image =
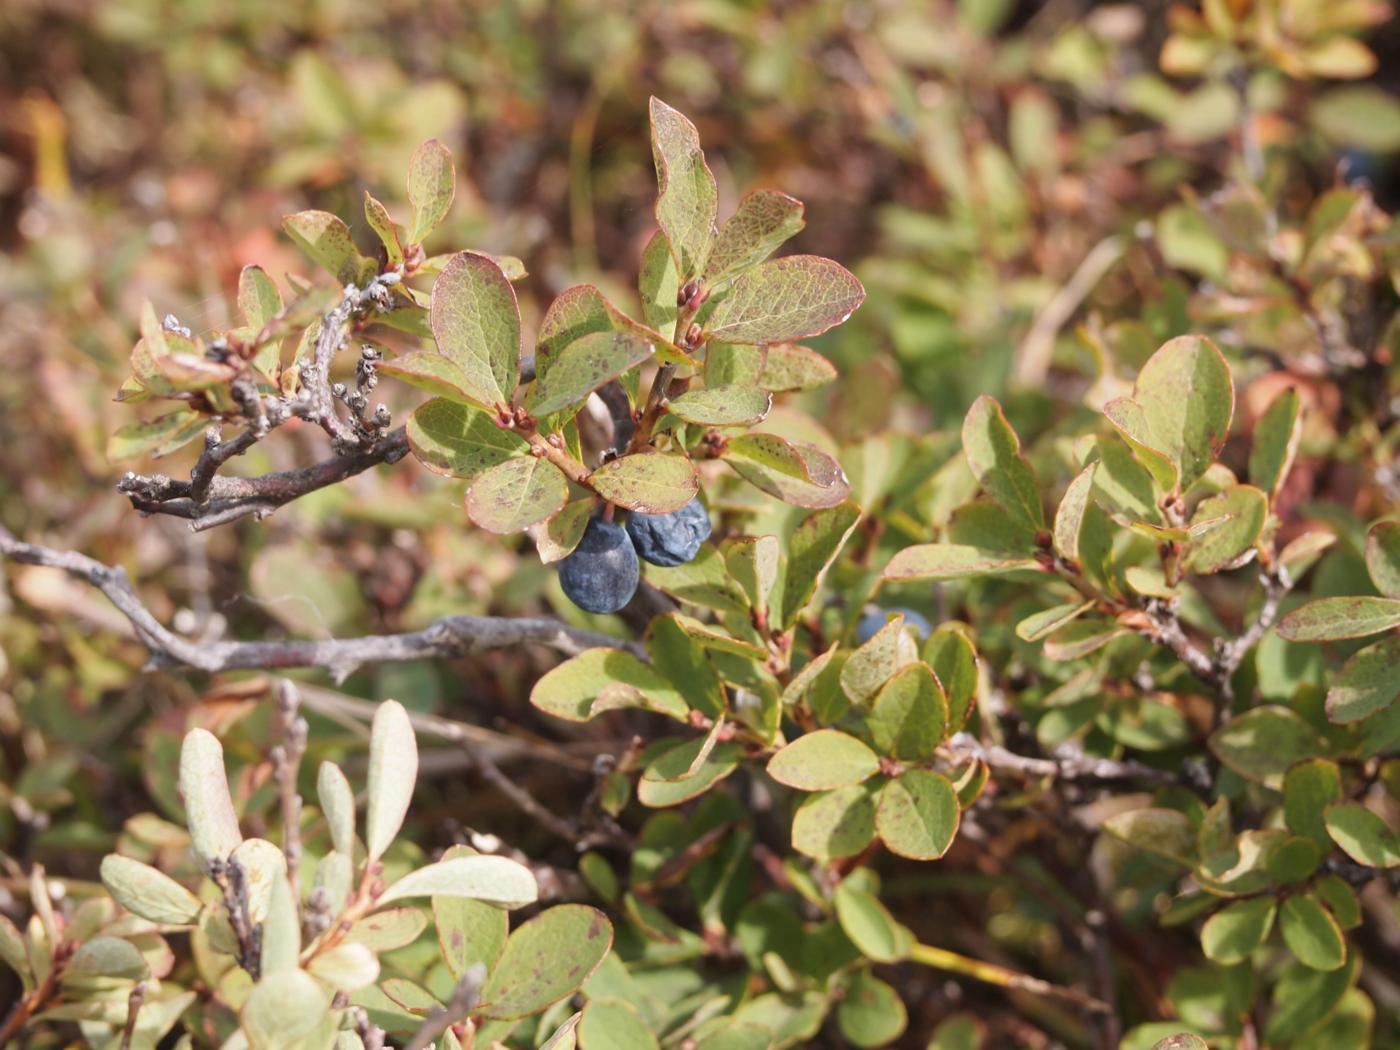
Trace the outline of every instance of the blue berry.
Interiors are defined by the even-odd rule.
[[[895,614],[903,614],[906,628],[912,628],[922,639],[926,639],[931,632],[931,626],[926,618],[918,612],[907,608],[898,607],[891,609],[877,609],[864,615],[858,622],[856,629],[856,639],[858,644],[863,644],[884,627]]]
[[[626,531],[616,524],[595,517],[589,523],[577,547],[558,564],[559,579],[565,595],[578,607],[591,613],[614,613],[627,605],[637,589],[640,578],[640,568],[635,548]]]
[[[711,535],[711,523],[704,505],[696,498],[673,513],[661,515],[633,513],[628,516],[626,527],[640,557],[659,566],[672,567],[687,563],[694,559],[703,543]]]

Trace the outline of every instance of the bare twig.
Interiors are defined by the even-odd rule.
[[[1115,760],[1088,755],[1080,751],[1068,751],[1051,758],[1035,758],[1016,754],[1000,746],[983,744],[966,732],[959,732],[950,738],[944,746],[944,752],[956,758],[979,758],[994,770],[1018,773],[1026,776],[1089,780],[1140,780],[1163,785],[1177,782],[1174,774],[1131,760]]]
[[[295,891],[299,885],[299,866],[301,854],[300,822],[303,802],[297,790],[298,770],[307,745],[308,724],[298,713],[299,696],[295,686],[288,679],[279,679],[276,685],[276,713],[279,742],[270,753],[278,786],[283,827],[282,850],[286,859],[287,879]]]
[[[404,1046],[403,1050],[426,1050],[453,1025],[466,1019],[477,1006],[486,975],[486,967],[478,962],[468,969],[459,981],[449,1002],[442,1007],[432,1011]]]
[[[1216,679],[1226,701],[1233,701],[1232,678],[1247,654],[1262,638],[1277,618],[1282,601],[1291,589],[1293,582],[1285,566],[1276,562],[1275,565],[1261,573],[1260,580],[1264,590],[1264,598],[1255,620],[1238,636],[1229,640],[1217,640],[1215,659]]]
[[[1016,378],[1022,385],[1035,386],[1042,384],[1049,370],[1056,336],[1104,276],[1123,255],[1124,243],[1118,236],[1109,236],[1100,241],[1085,257],[1069,280],[1037,314],[1016,352],[1015,364]]]
[[[374,386],[373,361],[378,357],[370,350],[360,364],[356,391],[347,394],[342,385],[329,382],[331,361],[344,346],[356,321],[368,313],[391,309],[394,286],[402,279],[396,271],[373,276],[363,287],[347,284],[337,305],[319,320],[312,354],[301,370],[299,389],[292,395],[263,397],[247,378],[235,380],[230,389],[247,429],[228,441],[221,441],[217,423],[207,430],[205,448],[185,482],[161,474],[141,476],[128,472],[117,485],[143,513],[161,513],[190,519],[195,530],[210,528],[252,514],[261,518],[293,499],[382,463],[394,463],[409,450],[403,429],[385,436],[390,417],[383,406],[366,419],[366,392]],[[220,477],[217,471],[232,458],[242,454],[273,430],[294,417],[319,426],[330,438],[337,457],[311,467],[249,479]],[[336,400],[344,400],[351,412],[348,420],[337,413]]]
[[[159,474],[144,477],[128,472],[116,485],[139,511],[150,514],[164,514],[189,520],[193,531],[202,531],[251,515],[261,519],[286,504],[319,489],[336,484],[380,464],[395,464],[409,452],[409,443],[405,432],[401,427],[351,454],[334,456],[311,466],[249,478],[212,475],[195,490],[195,480],[184,481]],[[219,447],[230,446],[245,440],[247,432]],[[203,455],[194,472],[199,476],[205,459]]]
[[[642,650],[634,644],[607,635],[568,626],[554,619],[469,616],[442,617],[419,631],[345,639],[244,642],[230,641],[195,642],[176,634],[161,624],[135,593],[124,570],[97,561],[79,553],[24,543],[0,526],[0,554],[19,563],[58,568],[97,587],[130,622],[137,636],[151,653],[151,667],[187,667],[211,673],[229,670],[315,667],[327,670],[335,680],[342,681],[361,666],[426,658],[453,658],[481,650],[529,644],[542,645],[572,655],[593,647],[626,648],[642,656]]]
[[[1020,990],[1066,1002],[1092,1013],[1100,1014],[1111,1010],[1107,1003],[1078,989],[1054,984],[1050,982],[944,949],[921,943],[911,949],[908,956],[911,961],[1011,990]]]
[[[146,981],[139,981],[133,987],[128,998],[128,1013],[118,1050],[129,1050],[134,1036],[140,1010],[144,1002],[147,990]]]

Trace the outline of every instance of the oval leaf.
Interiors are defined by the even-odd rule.
[[[413,897],[432,896],[451,896],[475,899],[506,909],[518,908],[535,901],[539,894],[534,874],[524,865],[504,857],[489,855],[476,855],[443,860],[411,872],[390,886],[379,899],[380,904]]]
[[[206,730],[197,728],[186,734],[182,747],[178,784],[178,789],[185,806],[187,823],[196,853],[206,866],[211,860],[225,860],[241,842],[242,838],[229,790],[220,741]]]
[[[507,459],[480,474],[468,490],[465,503],[468,515],[473,522],[491,532],[502,534],[518,532],[549,518],[559,511],[568,500],[568,482],[557,466],[542,457],[524,456]]]
[[[397,836],[411,801],[417,777],[418,755],[415,734],[406,711],[397,701],[387,700],[379,706],[372,721],[368,779],[366,826],[366,847],[369,862],[377,861]]]
[[[879,771],[879,760],[875,753],[859,739],[833,729],[823,729],[802,736],[776,753],[768,762],[767,771],[775,780],[788,786],[808,791],[828,790],[861,783]]]
[[[875,815],[876,829],[884,843],[894,853],[914,860],[933,860],[942,856],[953,842],[960,820],[960,809],[956,789],[944,776],[919,769],[909,769],[881,789]]]
[[[764,343],[787,342],[818,335],[845,321],[864,300],[865,290],[853,274],[832,260],[814,256],[796,255],[763,262],[735,278],[709,318],[705,328],[713,341],[735,343]]]
[[[485,1016],[507,1020],[536,1013],[574,993],[595,971],[611,948],[613,937],[612,926],[602,912],[584,905],[566,904],[549,909],[522,925],[509,936],[505,949],[482,992]]]
[[[454,254],[434,283],[430,310],[433,333],[439,353],[458,365],[466,379],[465,392],[474,402],[488,406],[511,401],[518,383],[520,348],[520,319],[514,290],[498,264],[487,255],[465,251]]]
[[[649,514],[666,514],[678,510],[692,500],[698,491],[698,479],[691,461],[683,455],[654,452],[644,452],[621,457],[600,465],[589,478],[589,483],[600,496],[624,508]]]

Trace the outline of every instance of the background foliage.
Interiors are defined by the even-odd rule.
[[[541,616],[645,643],[650,666],[565,664],[547,644],[489,648],[460,657],[298,672],[309,855],[367,856],[332,839],[317,773],[328,759],[365,787],[375,704],[393,697],[417,720],[419,783],[383,880],[478,851],[527,864],[546,909],[596,907],[615,931],[612,954],[569,1005],[482,1034],[536,1047],[579,1006],[581,1046],[1142,1046],[1188,1029],[1218,1048],[1400,1046],[1395,762],[1397,427],[1394,195],[1400,132],[1389,5],[1369,0],[1212,0],[1206,4],[826,3],[48,3],[20,0],[0,10],[0,512],[13,534],[124,567],[157,619],[196,641],[348,637],[418,630],[441,615]],[[703,462],[700,481],[716,527],[703,580],[661,573],[617,619],[574,609],[530,540],[469,525],[465,486],[405,458],[253,519],[194,533],[174,517],[140,517],[113,486],[125,469],[187,476],[199,443],[154,462],[121,437],[152,406],[115,403],[148,301],[204,340],[255,322],[239,310],[243,267],[333,285],[278,227],[280,217],[320,209],[346,218],[362,251],[376,251],[363,194],[414,226],[404,173],[422,142],[439,139],[455,162],[454,201],[424,254],[473,249],[529,271],[512,282],[528,349],[557,295],[585,281],[637,318],[636,275],[656,226],[646,98],[656,94],[696,122],[724,217],[754,188],[781,189],[806,203],[806,228],[783,250],[835,259],[862,279],[868,298],[848,323],[808,341],[841,377],[814,390],[781,389],[765,426],[841,462],[853,510],[789,507]],[[219,737],[246,841],[283,841],[277,769],[289,726],[270,676],[147,668],[145,648],[102,595],[54,569],[7,563],[0,617],[0,914],[44,938],[54,908],[73,941],[116,939],[80,994],[117,1004],[84,1030],[97,1045],[118,1045],[132,980],[154,981],[137,1039],[221,1046],[248,991],[181,932],[163,938],[108,909],[99,875],[111,852],[154,866],[201,893],[179,790],[182,740],[196,726]],[[373,986],[355,993],[392,1039],[405,1040],[475,961],[443,950],[438,900],[376,945]],[[229,467],[251,476],[323,460],[326,436],[297,419]],[[387,371],[373,395],[402,423],[425,396]],[[805,613],[793,564],[825,565],[827,534],[844,541]],[[59,1019],[30,1028],[23,1045],[64,1046],[78,1029]],[[876,634],[879,603],[927,620]],[[359,986],[365,959],[347,952],[337,978]],[[196,915],[170,890],[168,926]],[[7,967],[0,1002],[22,993]]]

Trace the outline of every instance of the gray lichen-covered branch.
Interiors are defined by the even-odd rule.
[[[22,542],[0,526],[0,555],[14,562],[60,569],[98,588],[130,622],[136,634],[149,651],[151,667],[185,667],[211,673],[231,670],[312,667],[324,669],[340,682],[362,666],[427,658],[454,658],[480,650],[534,643],[571,655],[592,647],[639,648],[618,638],[569,626],[549,617],[514,618],[465,615],[442,617],[418,631],[342,639],[313,640],[196,642],[176,634],[161,623],[139,598],[122,568],[107,565],[79,553]]]

